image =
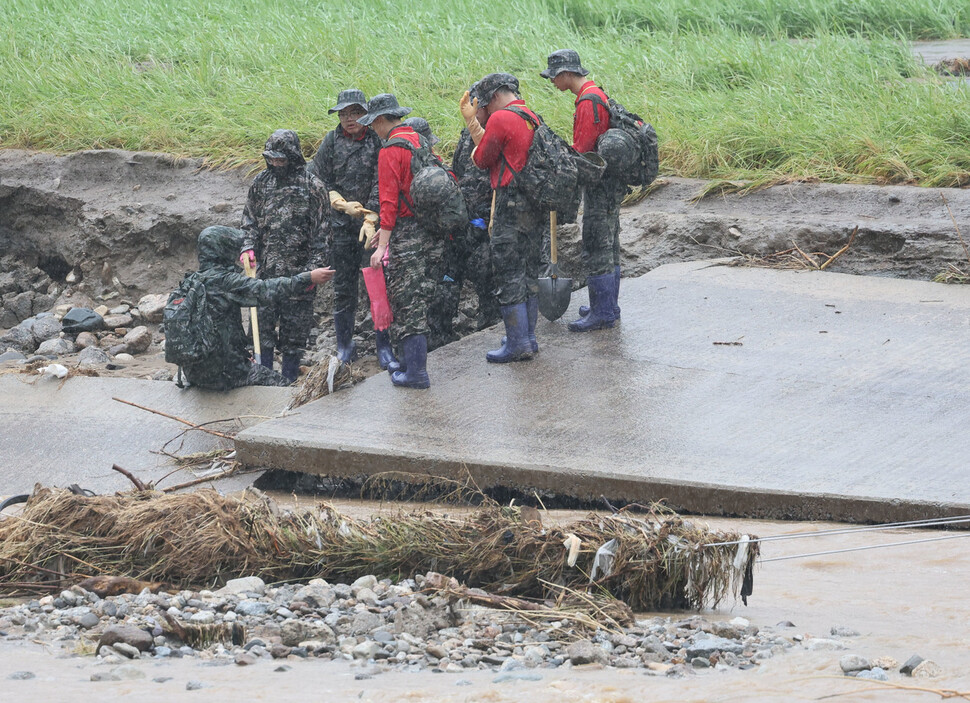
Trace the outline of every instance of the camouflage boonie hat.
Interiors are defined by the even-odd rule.
[[[300,165],[305,164],[305,160],[302,154],[300,144],[299,138],[296,132],[292,130],[281,129],[273,132],[265,144],[263,153],[263,157],[269,159],[287,159],[292,163]]]
[[[429,145],[433,146],[441,140],[432,133],[430,126],[426,119],[419,117],[411,117],[402,121],[406,125],[413,129],[428,140]]]
[[[583,76],[587,75],[589,71],[582,67],[580,58],[577,51],[571,49],[557,50],[547,57],[547,69],[539,73],[541,76],[550,80],[560,73],[568,71]]]
[[[384,94],[373,97],[367,104],[367,114],[357,119],[358,124],[369,125],[378,117],[383,116],[402,117],[412,112],[411,108],[400,106],[396,97],[392,94]]]
[[[363,91],[356,89],[348,89],[340,92],[337,98],[337,105],[328,110],[328,114],[332,114],[350,106],[357,105],[366,111],[367,107],[367,100]]]
[[[517,93],[519,90],[519,81],[514,75],[507,73],[494,73],[484,76],[476,85],[476,93],[482,106],[487,105],[498,90],[504,88]]]

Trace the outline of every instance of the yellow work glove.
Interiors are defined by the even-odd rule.
[[[476,146],[481,142],[485,132],[477,118],[477,114],[479,107],[478,97],[471,101],[469,91],[465,91],[459,103],[460,109],[473,142]]]
[[[352,217],[361,217],[372,211],[365,208],[358,201],[349,201],[344,204],[342,211]]]
[[[377,226],[379,222],[379,216],[375,213],[370,213],[365,215],[363,224],[360,230],[359,241],[364,241],[366,249],[374,248],[375,242],[377,235]]]
[[[339,192],[333,190],[329,191],[329,196],[331,207],[338,210],[342,210],[343,205],[347,202]]]

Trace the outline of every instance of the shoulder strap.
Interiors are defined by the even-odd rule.
[[[411,152],[413,160],[417,148],[408,140],[401,137],[392,137],[383,143],[381,149],[393,146],[399,146],[407,149]],[[398,205],[400,205],[402,201],[414,215],[414,206],[408,195],[403,190],[399,190]],[[412,172],[412,179],[414,175]]]
[[[519,116],[528,122],[529,122],[533,129],[538,129],[542,122],[535,118],[528,112],[517,106],[509,106],[501,109],[510,111]]]
[[[576,102],[587,101],[593,102],[594,106],[593,113],[594,111],[594,124],[599,124],[600,120],[599,114],[596,107],[602,107],[609,112],[609,105],[598,94],[590,92],[579,96]]]

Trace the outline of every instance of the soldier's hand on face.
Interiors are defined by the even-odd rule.
[[[329,281],[334,277],[334,270],[328,266],[324,268],[318,268],[310,271],[311,282],[316,285],[319,285]]]
[[[477,116],[479,104],[478,98],[471,100],[469,91],[465,91],[459,103],[460,110],[467,125]]]

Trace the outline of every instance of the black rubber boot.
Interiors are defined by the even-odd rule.
[[[301,356],[299,353],[283,354],[280,374],[288,381],[292,383],[298,378],[300,369],[299,363]]]
[[[353,361],[355,357],[356,346],[353,340],[354,325],[355,317],[354,310],[346,310],[334,313],[334,326],[336,335],[337,347],[337,356],[340,361],[346,363]]]
[[[568,325],[568,330],[576,332],[583,332],[613,327],[615,320],[613,313],[615,281],[613,272],[596,276],[592,276],[587,279],[587,283],[590,300],[590,312]]]
[[[260,362],[262,366],[272,370],[274,363],[274,347],[270,346],[262,346],[260,354]]]
[[[391,381],[395,386],[422,389],[430,387],[430,381],[426,370],[427,350],[427,339],[425,335],[412,335],[402,339],[402,348],[407,367],[407,371],[399,371],[391,373]]]
[[[488,362],[495,363],[504,363],[529,360],[533,357],[532,346],[529,337],[529,328],[527,304],[525,302],[514,305],[500,307],[506,331],[502,346],[498,349],[487,352],[486,357]]]

